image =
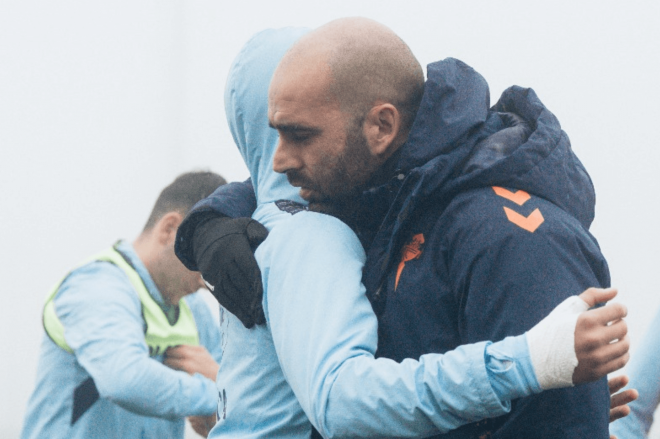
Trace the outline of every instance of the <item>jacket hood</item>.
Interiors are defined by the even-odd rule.
[[[398,168],[410,172],[415,194],[422,198],[431,194],[435,197],[450,198],[459,192],[481,187],[500,186],[523,190],[550,201],[575,217],[588,229],[594,217],[595,194],[592,182],[584,167],[572,151],[568,137],[553,114],[542,104],[533,90],[514,86],[505,91],[497,103],[489,110],[489,89],[483,77],[467,65],[455,59],[448,59],[428,65],[428,78],[423,99],[408,140],[403,147]],[[512,148],[499,148],[498,142],[488,142],[483,140],[509,126],[505,112],[513,113],[520,117],[532,132]]]
[[[285,199],[303,203],[298,190],[289,184],[285,175],[273,172],[273,158],[279,138],[277,131],[268,126],[268,89],[273,73],[286,51],[303,35],[310,30],[305,28],[284,28],[282,29],[269,29],[258,33],[247,42],[235,59],[229,73],[225,90],[225,109],[229,126],[234,140],[250,172],[251,178],[259,204]]]
[[[572,150],[567,136],[562,130],[556,118],[540,101],[533,90],[514,86],[506,90],[496,105],[489,109],[489,89],[483,77],[467,65],[455,59],[449,58],[429,65],[423,98],[407,141],[402,147],[397,164],[397,176],[387,183],[368,192],[364,206],[378,205],[380,199],[387,199],[388,194],[393,194],[386,203],[389,209],[374,237],[365,240],[370,243],[364,281],[370,294],[377,296],[385,273],[398,255],[407,225],[430,203],[439,206],[447,206],[455,196],[464,191],[495,186],[524,191],[550,201],[580,221],[587,230],[594,218],[595,192],[588,174]],[[510,129],[507,112],[513,113],[526,124],[525,135],[516,134],[514,145],[488,141]]]

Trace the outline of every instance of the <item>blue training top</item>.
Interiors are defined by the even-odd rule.
[[[68,353],[53,342],[47,335],[43,336],[35,389],[29,400],[21,438],[60,438],[64,439],[117,438],[184,438],[184,417],[194,415],[211,415],[215,410],[217,395],[213,382],[199,374],[191,376],[185,372],[173,370],[162,364],[163,356],[150,357],[144,336],[145,327],[140,299],[122,269],[108,262],[92,262],[73,271],[62,284],[55,299],[56,312],[65,328],[65,339],[75,353]],[[219,329],[202,297],[195,293],[184,297],[193,312],[201,343],[219,363],[221,358]],[[72,426],[72,411],[75,390],[91,376],[100,396]],[[163,304],[162,297],[147,270],[129,243],[121,242],[117,248],[130,260],[156,302]]]

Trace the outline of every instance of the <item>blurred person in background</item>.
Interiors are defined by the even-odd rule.
[[[660,313],[658,313],[653,320],[644,338],[638,346],[627,367],[627,372],[630,378],[630,388],[640,389],[639,398],[629,404],[630,410],[629,416],[613,424],[611,430],[620,439],[639,439],[647,437],[654,421],[654,414],[660,403]]]
[[[221,355],[221,337],[218,326],[203,298],[195,292],[204,286],[199,273],[187,270],[174,254],[174,242],[178,227],[191,207],[226,182],[221,176],[210,172],[189,172],[181,175],[162,191],[143,230],[133,243],[121,240],[68,273],[53,289],[47,299],[43,314],[44,335],[39,360],[36,385],[28,404],[21,437],[26,438],[184,438],[184,417],[190,417],[194,429],[202,434],[212,425],[217,401],[215,380]]]

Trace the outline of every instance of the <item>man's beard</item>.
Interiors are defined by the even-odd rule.
[[[310,210],[329,214],[342,219],[350,216],[356,205],[357,199],[362,192],[369,178],[374,171],[374,159],[370,153],[367,141],[361,129],[361,124],[353,123],[347,134],[344,152],[337,156],[323,156],[316,167],[312,170],[313,176],[306,176],[291,170],[287,174],[289,181],[296,185],[313,191],[313,196],[308,199]]]

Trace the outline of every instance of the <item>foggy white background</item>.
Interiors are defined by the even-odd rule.
[[[384,1],[335,0],[331,2],[295,1],[97,1],[4,1],[0,2],[0,274],[2,297],[0,312],[0,438],[18,438],[27,400],[34,384],[39,345],[43,334],[40,319],[42,302],[49,288],[76,263],[120,238],[134,239],[141,229],[159,191],[178,174],[195,168],[210,168],[230,180],[243,180],[249,176],[229,135],[223,108],[223,87],[231,61],[252,34],[267,27],[317,26],[340,16],[358,15],[370,17],[388,25],[409,44],[423,65],[450,56],[466,61],[490,81],[492,104],[508,85],[531,86],[559,119],[595,183],[597,194],[597,217],[592,229],[610,263],[613,285],[620,287],[620,300],[629,305],[629,323],[633,343],[640,338],[660,304],[658,208],[660,149],[657,130],[660,118],[660,3],[653,1]]]

